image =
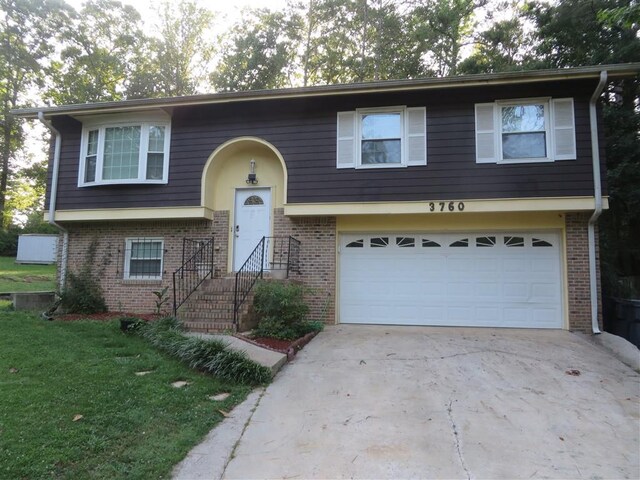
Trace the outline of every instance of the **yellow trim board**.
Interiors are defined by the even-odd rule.
[[[504,230],[509,231],[554,229],[559,230],[564,228],[565,220],[563,213],[551,212],[506,212],[498,215],[486,212],[472,215],[446,215],[433,216],[422,214],[398,215],[364,215],[342,216],[337,217],[336,226],[337,236],[342,233],[357,232],[375,233],[380,232],[439,232]]]
[[[157,207],[153,208],[120,208],[98,209],[64,210],[56,210],[55,215],[55,220],[61,222],[84,221],[132,220],[196,219],[213,220],[213,211],[205,207]],[[47,210],[44,215],[45,221],[49,221],[49,213]]]
[[[582,211],[595,210],[595,202],[593,197],[565,197],[551,198],[540,198],[493,199],[485,200],[478,199],[466,200],[455,199],[447,200],[400,202],[331,203],[324,203],[284,204],[284,216],[332,216],[355,215],[399,214],[457,215],[485,212],[524,212],[547,211],[551,212]],[[608,198],[603,198],[603,208],[608,208]],[[448,210],[451,203],[453,211]],[[463,210],[459,209],[461,203]]]

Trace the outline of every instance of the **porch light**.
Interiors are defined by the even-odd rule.
[[[249,163],[250,163],[250,167],[248,176],[246,182],[248,184],[257,184],[258,182],[257,177],[255,172],[256,162],[253,158],[252,158]]]

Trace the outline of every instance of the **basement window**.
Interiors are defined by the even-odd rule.
[[[134,239],[126,239],[124,275],[124,279],[157,280],[162,280],[163,264],[164,242],[159,238],[136,238]]]

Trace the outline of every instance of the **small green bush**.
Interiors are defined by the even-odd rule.
[[[70,272],[68,273],[66,287],[60,294],[61,300],[60,306],[68,313],[74,313],[89,314],[106,312],[107,308],[100,285],[92,278],[94,277],[84,268],[77,274]]]
[[[8,229],[4,229],[0,227],[0,256],[4,256],[15,257],[17,253],[18,238],[19,232],[17,229],[13,228]]]
[[[305,303],[304,298],[305,289],[301,284],[263,281],[257,284],[254,300],[254,308],[261,318],[275,318],[281,321],[286,325],[291,325],[304,320],[309,311],[309,306]]]
[[[89,314],[106,312],[107,308],[101,287],[94,272],[95,266],[95,255],[97,248],[97,240],[94,240],[89,246],[84,263],[78,273],[68,272],[65,288],[60,294],[60,306],[68,313],[74,313]]]
[[[251,360],[242,352],[230,350],[223,341],[215,340],[206,340],[193,337],[188,337],[183,334],[181,324],[174,318],[168,318],[143,324],[135,331],[157,348],[179,359],[191,367],[217,376],[221,378],[245,384],[253,385],[269,383],[271,376],[271,371],[266,367],[262,366]]]
[[[294,340],[314,331],[321,331],[323,328],[323,323],[314,321],[302,321],[289,325],[285,324],[282,320],[272,317],[266,317],[261,319],[252,332],[254,337],[268,337],[286,341]]]

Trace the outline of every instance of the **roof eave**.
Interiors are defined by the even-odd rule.
[[[562,69],[506,72],[491,74],[481,74],[452,77],[431,78],[412,80],[399,80],[283,89],[209,94],[180,97],[129,100],[109,102],[78,104],[50,107],[17,109],[10,112],[14,115],[26,119],[36,119],[39,111],[50,117],[64,115],[84,115],[100,113],[118,113],[139,110],[252,101],[261,101],[305,97],[329,96],[378,92],[385,92],[455,88],[488,85],[531,83],[556,80],[574,80],[592,78],[598,78],[601,71],[606,70],[610,78],[628,77],[640,73],[640,62],[627,64],[607,65]]]

